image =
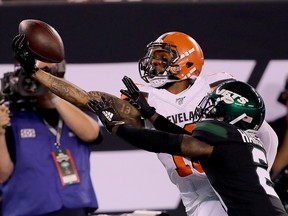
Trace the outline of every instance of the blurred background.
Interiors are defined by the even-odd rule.
[[[14,61],[11,48],[11,40],[18,32],[18,25],[24,19],[38,19],[48,23],[55,28],[62,37],[65,47],[67,65],[66,79],[88,91],[97,90],[119,95],[119,90],[124,87],[120,79],[125,75],[129,76],[136,82],[143,83],[139,76],[137,61],[143,56],[146,45],[163,33],[171,31],[181,31],[190,35],[199,43],[203,50],[205,58],[205,62],[202,75],[225,71],[230,73],[238,79],[246,81],[255,87],[262,95],[266,104],[266,120],[271,121],[285,114],[287,108],[276,100],[284,87],[288,73],[288,1],[266,0],[134,0],[6,0],[0,0],[0,77],[5,73],[14,70]],[[177,189],[169,180],[165,170],[155,154],[135,149],[116,137],[110,135],[103,130],[104,136],[103,143],[95,148],[91,157],[93,182],[99,201],[99,213],[118,213],[132,211],[136,209],[159,210],[167,211],[171,216],[180,216],[185,215]]]

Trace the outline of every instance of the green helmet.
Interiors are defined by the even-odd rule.
[[[210,118],[215,118],[224,117],[223,121],[234,125],[244,130],[252,129],[257,131],[262,124],[264,120],[265,116],[265,106],[264,102],[262,98],[253,87],[246,83],[240,81],[230,80],[232,81],[225,82],[221,84],[199,104],[198,111],[201,117]]]

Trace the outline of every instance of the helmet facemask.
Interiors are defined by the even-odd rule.
[[[142,79],[146,82],[150,83],[152,87],[159,88],[166,88],[167,84],[172,84],[179,81],[189,79],[195,80],[199,75],[201,73],[204,62],[204,58],[202,50],[198,43],[194,39],[188,35],[184,33],[180,32],[168,32],[163,34],[159,37],[153,42],[148,45],[146,50],[146,54],[144,58],[140,59],[139,64],[139,72]],[[165,62],[164,70],[160,71],[153,66],[152,62],[156,60],[153,56],[155,57],[154,52],[158,50],[168,53],[170,56],[169,61]]]
[[[163,87],[167,83],[178,81],[180,80],[176,75],[181,71],[181,67],[176,63],[180,58],[179,52],[176,46],[171,44],[156,42],[151,42],[147,47],[147,51],[145,57],[141,58],[138,65],[139,69],[140,76],[145,82],[150,83],[153,87],[158,88]],[[154,55],[161,52],[168,54],[169,58],[170,59],[166,59],[160,56],[160,58]],[[158,62],[156,66],[154,62]]]
[[[204,97],[197,106],[195,110],[194,116],[195,115],[196,115],[200,118],[197,118],[200,120],[204,118],[216,118],[215,109],[215,102],[214,98],[211,97],[211,93],[208,93],[207,96]]]

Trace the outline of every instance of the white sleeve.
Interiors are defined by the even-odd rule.
[[[265,120],[257,133],[258,136],[262,141],[267,154],[268,168],[269,173],[273,164],[277,153],[278,143],[278,137],[276,133],[270,125],[269,125]]]
[[[218,83],[217,85],[226,80],[235,79],[232,75],[226,72],[218,72],[216,73],[210,74],[206,76],[206,78],[208,82],[210,85],[214,83]]]

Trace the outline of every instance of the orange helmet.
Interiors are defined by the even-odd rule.
[[[184,33],[178,32],[169,32],[162,35],[156,40],[148,44],[146,48],[146,55],[139,60],[139,72],[141,77],[145,82],[149,83],[154,87],[159,88],[163,86],[167,83],[176,82],[185,79],[195,79],[200,73],[202,69],[204,62],[204,58],[202,50],[198,43],[194,39],[188,35]],[[154,55],[155,51],[162,51],[170,54],[171,59],[166,60],[157,58]],[[160,61],[164,68],[160,73],[153,64],[154,59]]]

